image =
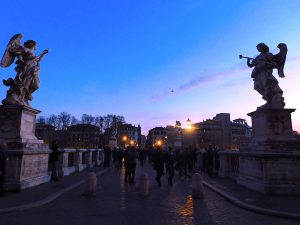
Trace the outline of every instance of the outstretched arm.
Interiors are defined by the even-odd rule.
[[[252,68],[254,66],[251,62],[251,59],[247,59],[247,63],[248,67]]]
[[[40,62],[44,56],[44,55],[48,53],[48,50],[47,49],[43,51],[40,56],[37,57],[37,61]]]

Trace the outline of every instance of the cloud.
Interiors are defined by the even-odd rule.
[[[197,76],[197,77],[182,84],[175,88],[167,88],[161,93],[151,96],[151,100],[156,101],[160,101],[170,96],[179,95],[193,90],[196,89],[213,82],[219,79],[223,79],[227,77],[236,76],[234,75],[239,75],[243,72],[250,70],[246,65],[247,64],[243,61],[222,72],[209,72],[205,74]],[[300,54],[295,56],[287,57],[287,62],[291,63],[300,60]],[[227,87],[236,85],[238,83],[234,80],[233,80],[223,85]]]
[[[209,72],[203,75],[199,75],[199,76],[191,80],[179,85],[179,86],[173,89],[174,93],[169,89],[165,91],[162,93],[151,96],[151,100],[158,101],[162,100],[167,97],[170,96],[182,94],[190,91],[212,82],[218,79],[227,77],[235,75],[247,70],[248,68],[246,67],[244,61],[243,63],[241,62],[223,72]]]

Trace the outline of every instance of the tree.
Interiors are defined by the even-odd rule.
[[[71,114],[70,114],[66,112],[61,112],[58,117],[58,118],[60,125],[59,127],[63,130],[66,130],[69,125],[70,127],[71,122],[71,118],[72,118]]]
[[[71,119],[71,125],[76,125],[80,123],[80,121],[74,116],[72,116]]]
[[[52,114],[47,118],[46,123],[56,127],[57,129],[61,129],[60,126],[60,124],[58,116],[57,116],[53,114]]]
[[[83,114],[81,118],[81,123],[84,124],[93,124],[95,119],[92,115]]]

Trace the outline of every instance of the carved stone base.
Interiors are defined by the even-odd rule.
[[[46,149],[36,150],[7,150],[7,157],[8,159],[6,165],[6,174],[4,186],[4,189],[8,191],[20,191],[24,189],[38,185],[42,183],[49,182],[50,178],[48,171],[48,164],[49,152],[46,147]]]
[[[268,194],[281,195],[300,195],[300,153],[287,154],[273,153],[266,153],[252,152],[250,153],[240,153],[239,158],[239,175],[237,181],[240,184],[248,188],[264,193]]]
[[[265,193],[272,194],[300,195],[300,142],[293,135],[291,116],[291,113],[295,111],[294,109],[263,109],[248,114],[252,119],[253,138],[249,146],[241,150],[239,156],[239,170],[238,183],[248,188]]]
[[[115,147],[117,147],[117,143],[118,145],[117,140],[115,137],[111,137],[109,140],[109,146],[111,149]]]
[[[6,162],[6,174],[4,188],[9,191],[17,191],[49,181],[48,167],[49,149],[47,145],[43,144],[43,141],[39,140],[35,137],[35,132],[36,116],[40,111],[24,106],[0,106],[0,138],[7,142],[7,150],[6,152],[8,160]]]

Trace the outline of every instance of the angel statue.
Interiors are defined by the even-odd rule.
[[[3,105],[21,105],[30,106],[28,101],[33,100],[32,93],[38,89],[40,85],[39,76],[40,67],[39,63],[42,59],[44,55],[48,53],[48,50],[45,50],[38,56],[35,55],[34,50],[36,49],[37,43],[33,40],[29,40],[24,43],[24,46],[21,45],[22,34],[15,34],[10,40],[7,46],[1,61],[0,66],[4,68],[10,66],[17,59],[15,63],[16,65],[15,70],[17,74],[14,79],[9,77],[7,80],[3,80],[3,84],[9,87],[9,90],[7,92],[6,98],[2,101]]]
[[[255,58],[245,57],[240,54],[240,58],[247,58],[247,64],[250,68],[254,67],[251,76],[254,82],[254,88],[257,92],[261,94],[263,99],[267,102],[263,105],[257,108],[260,109],[283,109],[285,105],[283,96],[283,92],[278,85],[278,81],[273,75],[273,69],[277,69],[279,77],[284,78],[284,71],[283,71],[285,63],[287,53],[288,49],[286,44],[282,43],[278,44],[279,53],[275,55],[269,52],[269,47],[263,43],[259,43],[256,47],[260,54]]]

